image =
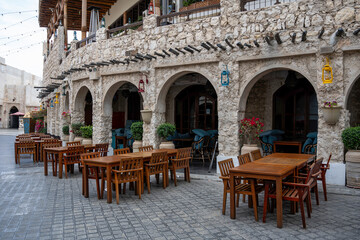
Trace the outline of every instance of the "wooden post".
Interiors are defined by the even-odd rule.
[[[127,22],[127,14],[126,10],[123,14],[123,26],[125,26]]]
[[[68,0],[64,0],[64,40],[65,50],[67,50],[68,42],[67,30],[68,28],[68,13],[67,8]]]
[[[82,39],[85,39],[86,38],[87,26],[87,0],[82,0],[82,16],[81,27],[82,35]]]

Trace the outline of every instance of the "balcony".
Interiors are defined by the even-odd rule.
[[[240,0],[240,5],[241,11],[248,11],[263,8],[273,6],[279,4],[293,2],[298,1],[296,0]]]

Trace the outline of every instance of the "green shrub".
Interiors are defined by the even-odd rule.
[[[64,125],[62,129],[63,133],[63,134],[68,135],[69,135],[69,127],[70,126],[66,125],[65,126]]]
[[[93,128],[91,125],[89,126],[84,126],[80,127],[81,135],[84,138],[92,138]]]
[[[143,122],[141,121],[137,122],[132,123],[131,128],[131,132],[134,139],[137,140],[141,141],[142,140],[143,132]]]
[[[82,134],[80,130],[80,128],[84,126],[84,124],[82,123],[76,123],[72,124],[72,130],[75,136],[80,137],[82,136]]]
[[[344,130],[342,134],[342,140],[345,146],[348,150],[360,150],[360,126],[356,127],[351,127]]]
[[[174,124],[168,123],[163,123],[158,126],[157,131],[158,136],[165,139],[170,136],[174,134],[176,130],[176,128]]]
[[[39,133],[43,133],[46,134],[47,132],[47,128],[46,127],[42,128],[40,131],[39,129]]]

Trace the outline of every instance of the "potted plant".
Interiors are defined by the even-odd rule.
[[[83,137],[83,141],[82,142],[84,145],[89,144],[87,145],[92,144],[92,138],[93,128],[90,124],[89,126],[84,126],[80,127],[81,135]]]
[[[249,153],[250,152],[259,149],[258,145],[257,145],[260,133],[263,132],[263,128],[264,124],[261,122],[259,118],[257,118],[253,117],[252,119],[249,118],[245,118],[241,120],[240,125],[240,136],[245,138],[244,139],[244,143],[241,149],[241,154]]]
[[[158,126],[157,131],[158,136],[162,139],[162,141],[159,147],[161,149],[175,149],[175,146],[173,142],[171,141],[167,141],[167,138],[170,136],[174,135],[176,128],[174,124],[168,123],[163,123]]]
[[[45,126],[45,124],[43,120],[41,119],[37,119],[35,125],[35,132],[40,133],[42,132],[42,130]]]
[[[83,141],[82,134],[80,128],[84,126],[84,124],[80,123],[75,123],[70,126],[72,126],[72,130],[69,132],[72,132],[74,135],[75,136],[74,141],[78,141],[82,142]]]
[[[66,121],[69,125],[71,123],[71,119],[70,112],[68,109],[68,111],[64,111],[62,114],[62,116]]]
[[[346,166],[346,172],[347,186],[349,187],[360,188],[360,177],[359,179],[360,173],[360,126],[356,127],[351,127],[344,130],[342,134],[342,140],[346,149],[348,150],[345,156]]]
[[[324,118],[325,122],[331,125],[333,125],[337,123],[338,121],[339,120],[341,107],[339,106],[338,105],[336,101],[331,101],[333,102],[328,101],[330,102],[324,102],[323,108]]]
[[[136,122],[132,123],[130,130],[131,129],[132,136],[134,139],[135,140],[133,144],[133,152],[139,152],[139,147],[142,147],[143,128],[143,122],[139,121],[140,122]]]
[[[69,130],[69,125],[64,125],[62,129],[63,135],[63,141],[69,141],[69,132],[70,128]]]

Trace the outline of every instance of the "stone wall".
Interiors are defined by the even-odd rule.
[[[134,50],[142,54],[158,52],[177,47],[182,48],[190,44],[201,50],[201,53],[173,55],[165,58],[159,57],[155,60],[146,60],[136,63],[105,66],[100,68],[101,79],[93,81],[89,79],[89,71],[74,72],[67,78],[69,83],[72,121],[81,121],[81,114],[75,106],[79,89],[84,85],[93,93],[94,115],[94,142],[108,141],[111,127],[111,115],[105,112],[105,105],[111,104],[112,96],[108,96],[109,89],[118,88],[118,82],[130,82],[137,86],[142,74],[147,74],[149,81],[142,96],[144,109],[153,110],[151,124],[144,124],[144,144],[160,144],[155,132],[157,125],[167,120],[166,105],[166,96],[171,84],[186,73],[195,72],[203,75],[210,81],[217,93],[219,110],[219,146],[220,154],[231,156],[239,154],[240,146],[238,132],[238,120],[244,117],[249,93],[258,80],[267,74],[276,70],[293,70],[298,72],[309,80],[317,93],[319,105],[319,138],[318,143],[319,155],[326,156],[332,149],[334,161],[343,162],[343,148],[340,135],[346,124],[346,110],[343,110],[339,122],[333,126],[325,124],[320,106],[323,101],[336,100],[344,107],[346,91],[353,82],[350,78],[353,74],[350,66],[358,64],[354,59],[359,57],[359,37],[353,35],[352,31],[360,27],[360,8],[359,1],[351,0],[321,0],[317,1],[303,0],[288,4],[283,4],[247,12],[239,12],[239,0],[221,0],[221,16],[200,19],[182,23],[158,27],[156,25],[156,16],[152,15],[144,19],[143,31],[129,31],[127,35],[120,35],[106,40],[105,28],[97,31],[97,42],[72,51],[67,58],[63,57],[61,65],[56,64],[56,58],[63,55],[51,52],[44,67],[44,79],[75,67],[80,67],[91,62],[108,61],[112,59],[124,60],[126,51]],[[320,48],[330,46],[335,50],[326,55],[330,57],[334,73],[334,84],[323,85],[321,78],[325,55],[320,53]],[[220,74],[223,69],[226,64],[230,72],[230,87],[222,87],[220,83]],[[214,45],[219,43],[226,47],[226,51],[219,50],[206,50],[199,45],[207,40]],[[273,37],[276,33],[280,33],[281,45],[272,39],[269,46],[264,40],[265,36]],[[346,32],[346,36],[334,38],[334,33],[341,26]],[[271,84],[263,87],[272,89],[265,94],[268,100],[278,85]],[[237,42],[251,44],[251,48],[246,47],[242,49],[236,46]],[[318,38],[318,32],[324,26],[324,33],[321,39]],[[306,42],[301,40],[302,33],[307,30]],[[289,35],[296,33],[295,43],[291,42]],[[226,37],[235,48],[228,47],[225,41]],[[259,43],[261,47],[255,47],[254,40]],[[266,126],[271,128],[271,117]],[[345,65],[348,60],[350,65]]]

